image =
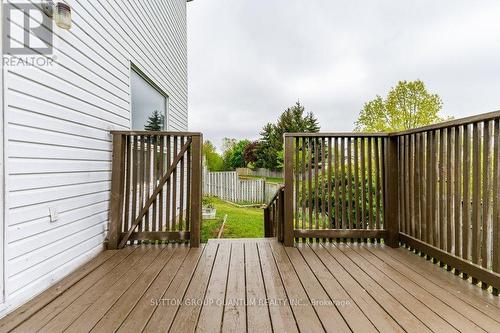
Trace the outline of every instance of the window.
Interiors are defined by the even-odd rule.
[[[131,109],[131,130],[143,130],[148,129],[153,130],[163,130],[167,128],[167,95],[162,92],[158,87],[134,66],[132,66],[131,75],[131,100],[132,104]],[[149,119],[153,117],[153,122]]]

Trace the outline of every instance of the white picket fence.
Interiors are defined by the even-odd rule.
[[[276,171],[263,168],[252,169],[248,168],[237,168],[236,171],[240,176],[257,176],[264,177],[283,178],[284,176],[283,171]]]
[[[266,183],[264,179],[240,179],[236,171],[222,172],[209,172],[205,170],[204,175],[204,189],[204,195],[210,195],[218,197],[225,200],[237,203],[265,203],[266,199]]]

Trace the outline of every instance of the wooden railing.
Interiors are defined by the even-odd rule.
[[[290,224],[290,228],[285,228],[285,244],[290,245],[296,241],[334,239],[371,239],[378,240],[387,236],[387,216],[384,208],[385,192],[386,152],[389,139],[387,134],[372,134],[350,133],[339,134],[321,133],[291,133],[285,135],[285,220]]]
[[[491,286],[497,295],[500,286],[500,111],[396,133],[378,134],[346,133],[289,133],[285,134],[285,175],[283,241],[288,246],[293,246],[295,242],[333,239],[382,241],[389,246],[396,247],[402,244],[430,258],[465,278],[471,278],[474,283],[481,282],[483,288]]]
[[[141,242],[190,241],[191,247],[199,247],[200,237],[202,182],[202,135],[198,133],[130,131],[113,131],[113,150],[110,219],[107,243],[109,249],[121,248],[128,243]]]
[[[278,241],[283,242],[283,233],[284,211],[284,187],[280,186],[268,204],[264,208],[264,229],[265,237],[277,237]]]
[[[397,133],[399,164],[399,225],[401,242],[431,257],[449,269],[454,268],[456,274],[463,273],[465,278],[470,275],[474,283],[481,282],[483,287],[493,286],[497,294],[500,287],[500,181],[500,129],[499,125],[500,113],[496,112],[403,132]]]

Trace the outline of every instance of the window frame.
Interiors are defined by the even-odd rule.
[[[130,130],[133,130],[132,125],[132,115],[133,111],[132,106],[132,94],[133,96],[132,87],[132,71],[139,76],[145,81],[160,94],[165,98],[165,104],[164,108],[165,112],[164,119],[164,126],[163,131],[168,131],[169,125],[169,95],[161,88],[148,76],[136,65],[132,62],[130,62],[129,88],[130,92],[130,115],[129,122],[130,122],[129,126]]]

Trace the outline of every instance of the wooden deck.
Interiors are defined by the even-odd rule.
[[[213,240],[198,249],[183,245],[155,246],[129,246],[122,250],[107,251],[52,288],[0,321],[0,332],[12,331],[19,332],[88,332],[165,332],[213,332],[221,330],[227,332],[326,332],[500,332],[500,302],[498,298],[403,248],[394,249],[378,244],[298,244],[296,248],[286,248],[273,240],[253,240]]]

